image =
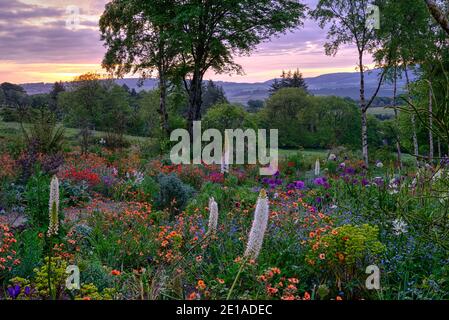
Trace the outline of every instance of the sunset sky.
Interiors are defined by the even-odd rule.
[[[0,82],[26,83],[35,82],[53,82],[59,80],[71,80],[76,76],[89,71],[102,72],[100,64],[105,50],[101,42],[98,27],[98,20],[108,0],[0,0]],[[264,81],[278,76],[283,69],[300,69],[306,77],[335,72],[351,72],[355,70],[355,53],[352,47],[342,48],[335,58],[324,55],[325,32],[319,28],[316,22],[307,20],[303,28],[274,39],[270,42],[261,44],[250,57],[237,57],[236,61],[244,67],[245,75],[207,74],[208,79],[241,82],[255,82]],[[75,5],[80,13],[80,24],[74,28],[67,27],[66,22],[70,17],[70,9]],[[302,2],[314,7],[318,0],[303,0]]]

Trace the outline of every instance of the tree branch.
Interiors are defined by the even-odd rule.
[[[449,19],[433,0],[425,0],[425,2],[431,14],[438,23],[449,36]]]

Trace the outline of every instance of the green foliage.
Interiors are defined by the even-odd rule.
[[[275,80],[270,89],[270,93],[272,94],[279,90],[283,88],[298,88],[302,89],[307,92],[308,87],[304,79],[303,78],[302,73],[297,69],[292,73],[290,69],[287,73],[283,70],[280,80],[276,79]]]
[[[44,174],[40,171],[37,171],[29,180],[26,185],[25,190],[24,197],[26,205],[26,213],[32,225],[41,230],[46,230],[48,227],[49,221],[49,204],[50,182],[50,177]]]
[[[165,175],[158,175],[158,180],[160,188],[157,203],[158,207],[162,209],[168,209],[172,216],[177,213],[183,210],[187,204],[189,199],[193,196],[194,190],[191,186],[184,184],[175,174]]]
[[[202,98],[203,102],[201,110],[204,115],[208,110],[208,109],[217,104],[227,104],[228,102],[222,87],[218,85],[217,85],[211,80],[209,80],[205,86],[204,84],[203,92],[203,96]]]
[[[35,288],[39,296],[45,299],[51,298],[50,292],[56,298],[61,299],[66,289],[66,285],[67,273],[66,275],[67,262],[63,260],[59,257],[45,257],[44,264],[39,268],[34,268],[35,276],[34,281]],[[50,272],[48,268],[50,264]]]
[[[306,255],[306,260],[315,271],[317,267],[322,273],[322,279],[327,281],[332,285],[334,284],[349,291],[348,297],[351,298],[353,294],[359,294],[360,290],[365,290],[365,283],[366,275],[363,270],[368,266],[374,264],[385,251],[385,245],[378,240],[379,234],[379,230],[377,226],[372,226],[365,224],[360,226],[346,225],[336,228],[332,232],[327,234],[316,240],[311,240],[311,247]]]
[[[210,108],[204,117],[202,121],[203,129],[207,129],[212,128],[217,129],[224,135],[225,129],[245,129],[252,128],[254,129],[258,127],[252,120],[248,113],[242,107],[238,105],[228,104],[219,104]]]
[[[31,278],[33,275],[34,269],[41,265],[44,253],[44,240],[38,235],[42,232],[37,228],[31,228],[24,231],[18,235],[17,239],[19,246],[17,252],[17,256],[21,262],[13,271],[13,275],[25,278]]]
[[[24,138],[28,145],[34,144],[36,151],[46,154],[55,154],[62,151],[65,140],[64,134],[65,130],[62,126],[57,126],[55,116],[47,110],[43,108],[41,108],[38,116],[34,118],[31,128],[27,130],[22,126]]]
[[[1,97],[2,95],[2,105],[16,108],[19,107],[23,107],[29,104],[30,99],[27,95],[25,90],[21,87],[12,83],[4,82],[0,86],[2,92]]]
[[[318,241],[319,247],[315,252],[313,249],[308,254],[309,259],[316,259],[316,253],[320,252],[324,253],[326,257],[325,264],[331,268],[344,263],[345,268],[349,268],[356,264],[368,262],[374,262],[371,260],[385,251],[385,246],[378,241],[379,231],[377,227],[364,224],[360,226],[346,225],[334,229],[334,233],[325,235]],[[338,255],[343,253],[343,257]]]
[[[295,88],[284,88],[277,91],[266,101],[266,106],[261,112],[261,127],[267,127],[279,130],[279,145],[282,147],[296,147],[300,146],[308,148],[328,148],[340,145],[346,145],[352,148],[360,144],[360,112],[356,105],[350,100],[334,97],[315,97],[307,95],[307,93],[301,89]]]

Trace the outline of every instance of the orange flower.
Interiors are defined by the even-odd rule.
[[[193,300],[197,299],[198,296],[197,293],[193,292],[191,293],[190,293],[187,299],[189,300]]]
[[[121,274],[121,272],[117,270],[115,270],[115,269],[111,271],[111,275],[116,276],[120,276]]]
[[[325,254],[323,253],[322,252],[319,256],[320,259],[323,260],[325,259]]]
[[[290,278],[287,280],[291,283],[295,284],[299,283],[299,280],[296,278]]]
[[[224,284],[225,282],[223,279],[219,278],[217,278],[217,280],[220,284]]]
[[[277,293],[278,291],[278,289],[273,287],[267,287],[267,291],[269,295],[273,295]]]
[[[341,296],[337,296],[336,299],[337,301],[341,301],[342,299],[342,297]]]
[[[197,288],[201,290],[204,290],[206,287],[206,285],[204,281],[203,280],[199,280],[197,284]]]
[[[281,272],[282,271],[278,268],[273,268],[271,269],[274,274],[280,274]]]
[[[304,297],[303,299],[306,300],[310,300],[311,298],[309,293],[307,292],[305,292]]]

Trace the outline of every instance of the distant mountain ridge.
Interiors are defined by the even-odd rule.
[[[349,97],[355,100],[359,99],[359,72],[345,72],[343,73],[337,73],[325,74],[315,77],[304,78],[307,84],[310,92],[315,95],[326,96],[330,96]],[[263,82],[249,83],[242,83],[222,81],[215,81],[215,83],[223,87],[227,98],[230,102],[246,104],[250,100],[265,100],[269,95],[269,91],[274,79]],[[137,91],[154,89],[157,85],[157,79],[148,79],[139,87],[137,78],[127,78],[125,79],[118,79],[114,81],[120,85],[126,84],[129,88]],[[370,97],[376,90],[380,73],[379,68],[365,74],[366,96]],[[46,93],[50,92],[54,83],[29,83],[20,85],[31,95]],[[392,97],[393,93],[393,86],[390,84],[384,84],[381,88],[378,95],[380,97]],[[398,91],[400,94],[405,86],[405,77],[401,77],[398,81]]]

